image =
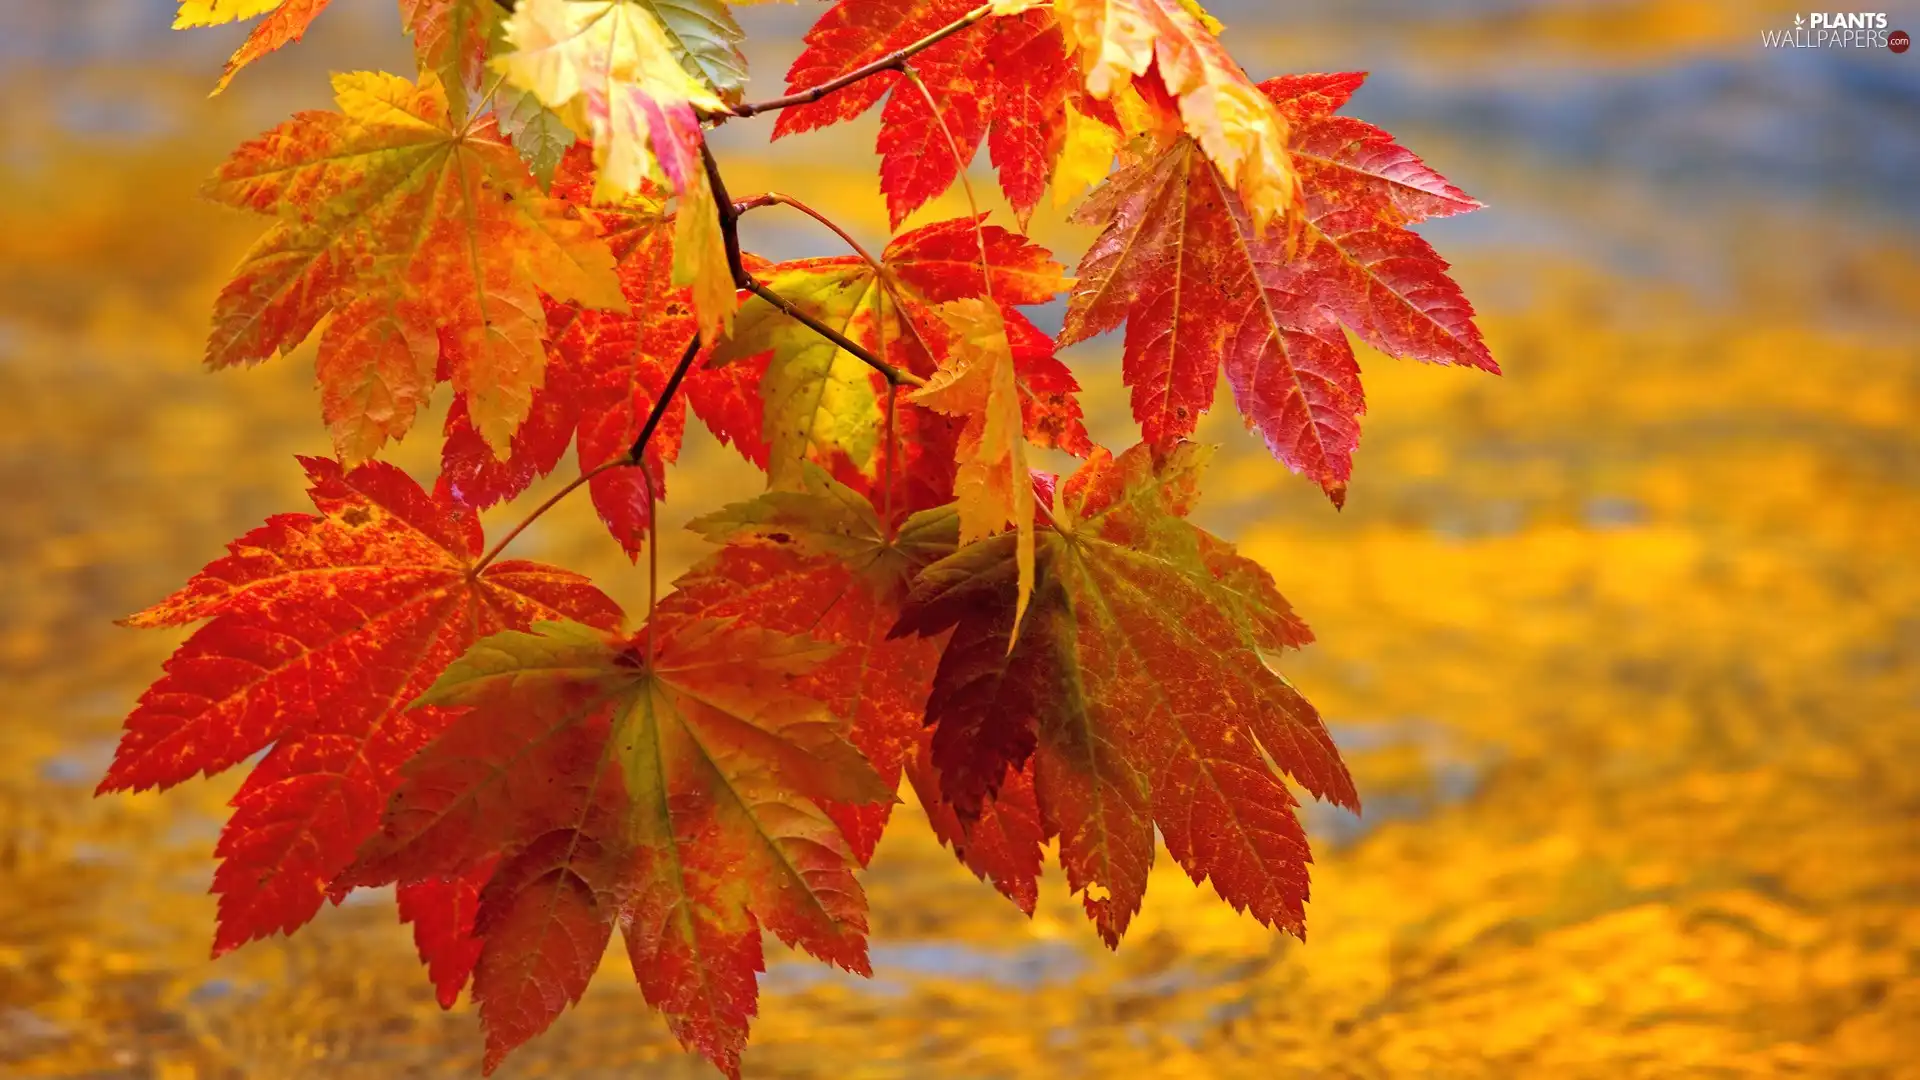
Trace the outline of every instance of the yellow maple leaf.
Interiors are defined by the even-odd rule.
[[[867,474],[877,472],[883,411],[870,367],[760,298],[750,298],[717,356],[723,362],[737,361],[762,352],[774,352],[775,358],[758,389],[765,404],[764,432],[772,450],[768,464],[769,485],[776,490],[802,490],[805,461],[827,462],[840,455]],[[787,268],[774,268],[762,278],[773,292],[859,343],[884,352],[883,340],[898,341],[907,331],[881,277],[862,260],[809,260]]]
[[[1065,134],[1062,151],[1056,163],[1051,180],[1054,207],[1065,206],[1085,190],[1109,175],[1119,143],[1119,133],[1105,123],[1089,117],[1069,101],[1066,105]]]
[[[675,283],[691,285],[703,337],[713,341],[730,326],[736,298],[712,194],[702,169],[698,109],[723,110],[723,101],[684,68],[659,20],[646,5],[627,1],[522,0],[504,27],[511,50],[495,59],[496,69],[591,139],[598,173],[595,201],[608,201],[637,191],[658,171],[679,196]]]
[[[216,201],[274,215],[280,220],[246,257],[217,302],[207,361],[215,367],[256,361],[292,348],[332,313],[315,362],[323,387],[323,409],[343,461],[356,463],[405,433],[432,386],[436,359],[444,359],[481,436],[503,458],[544,377],[546,323],[540,292],[614,310],[626,308],[610,250],[571,206],[541,194],[513,147],[487,122],[454,123],[446,90],[431,72],[416,83],[380,72],[335,75],[336,112],[305,111],[238,149],[204,189]]]
[[[1035,572],[1034,495],[1012,353],[1001,311],[993,302],[970,297],[940,305],[934,309],[956,335],[950,355],[931,381],[912,395],[913,400],[937,412],[967,419],[955,452],[959,468],[954,484],[962,545],[1014,528],[1018,582],[1014,638],[1032,593]]]
[[[728,259],[724,236],[718,217],[718,207],[703,169],[694,175],[680,195],[676,212],[672,279],[674,284],[689,286],[701,341],[716,342],[731,332],[738,296]]]
[[[1104,101],[1121,93],[1133,79],[1156,67],[1159,78],[1178,103],[1182,125],[1243,198],[1258,227],[1284,215],[1298,200],[1298,184],[1287,152],[1288,124],[1273,103],[1255,87],[1215,36],[1219,25],[1192,0],[1054,0],[1056,13],[1070,47],[1078,50],[1089,93]]]
[[[172,27],[176,29],[217,25],[252,18],[270,11],[280,6],[283,0],[181,0]]]

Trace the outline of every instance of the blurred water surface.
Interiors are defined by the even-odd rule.
[[[1318,860],[1307,945],[1267,933],[1162,859],[1143,913],[1117,956],[1102,951],[1055,875],[1030,922],[953,864],[906,807],[867,877],[877,924],[872,982],[776,961],[746,1070],[757,1077],[1920,1076],[1920,202],[1920,59],[1879,50],[1763,51],[1760,31],[1790,24],[1793,8],[1766,0],[1234,2],[1213,5],[1251,72],[1372,69],[1350,111],[1388,126],[1491,208],[1428,229],[1479,306],[1503,379],[1365,357],[1371,408],[1348,508],[1338,515],[1220,413],[1202,434],[1223,446],[1201,515],[1267,565],[1322,639],[1287,668],[1330,718],[1357,771],[1369,814],[1313,813]],[[325,70],[409,63],[386,0],[337,0],[305,43],[249,70],[218,100],[202,96],[239,32],[171,33],[158,0],[11,0],[0,22],[0,673],[0,1075],[28,1077],[459,1077],[477,1070],[479,1041],[469,1009],[438,1010],[384,893],[357,895],[298,934],[209,962],[211,849],[233,777],[136,798],[89,799],[120,720],[179,636],[118,630],[109,620],[154,601],[265,515],[303,506],[293,452],[325,453],[308,350],[250,371],[205,376],[196,362],[211,298],[260,223],[198,203],[193,189],[233,143],[296,109],[326,104]],[[507,1076],[711,1076],[676,1048],[614,956],[582,1005],[502,1069]],[[763,124],[728,124],[720,143],[736,193],[776,186],[830,207],[865,239],[881,242],[870,119],[769,148]],[[516,550],[589,571],[625,600],[644,587],[578,503],[532,529]],[[669,509],[674,522],[751,491],[752,473],[704,437],[689,445]],[[819,4],[745,9],[758,90],[771,92]],[[1070,352],[1107,442],[1130,441],[1111,340]],[[775,258],[826,250],[830,236],[769,216],[752,220],[749,245]],[[1035,236],[1070,253],[1089,235],[1043,214]],[[701,554],[693,537],[670,531],[662,554],[671,569]],[[433,447],[417,436],[395,458],[424,476]],[[957,192],[918,220],[960,212]]]

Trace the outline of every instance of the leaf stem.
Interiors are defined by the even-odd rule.
[[[979,206],[968,175],[969,162],[962,154],[957,140],[941,112],[937,101],[914,67],[903,65],[903,75],[918,91],[943,135],[955,164],[958,179],[968,203],[979,252],[982,281],[989,301],[993,300],[992,269]]]
[[[624,459],[617,459],[620,464],[642,464],[645,450],[702,347],[701,339],[696,334],[688,343],[680,359],[671,373],[660,396],[654,403],[635,441]]]
[[[775,190],[747,197],[733,204],[737,216],[751,210],[770,205],[784,205],[806,214],[833,232],[841,239],[860,257],[877,271],[882,271],[882,264],[843,228],[824,214],[796,197]]]
[[[469,571],[468,579],[476,579],[504,550],[507,546],[540,517],[573,492],[600,474],[628,463],[625,458],[616,458],[583,473],[544,501],[496,542]]]
[[[926,385],[925,380],[911,372],[900,370],[798,307],[749,275],[744,287],[767,302],[877,371],[891,384],[906,384],[918,387]]]
[[[815,102],[829,94],[884,71],[903,69],[908,59],[987,17],[993,9],[990,3],[974,9],[918,40],[874,61],[808,88],[776,98],[736,105],[727,110],[727,116],[746,117]],[[500,0],[504,5],[510,0]]]
[[[469,573],[469,578],[475,578],[502,553],[505,548],[536,520],[573,492],[597,476],[614,468],[639,465],[649,494],[649,529],[657,537],[657,527],[654,523],[653,480],[644,463],[645,450],[701,349],[700,339],[696,336],[691,339],[658,398],[654,403],[633,445],[626,455],[611,459],[583,473],[540,504],[487,551]]]

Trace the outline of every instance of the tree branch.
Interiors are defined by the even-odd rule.
[[[900,370],[801,309],[749,275],[744,286],[759,297],[883,375],[893,385],[907,384],[918,387],[926,385],[925,380],[911,372]]]
[[[992,4],[983,4],[930,34],[879,59],[809,88],[776,98],[732,106],[728,111],[731,116],[748,117],[817,101],[833,92],[887,70],[900,70],[908,59],[987,17],[992,11]],[[499,0],[504,4],[510,0]]]
[[[738,232],[738,219],[740,211],[732,202],[722,175],[704,134],[701,140],[701,151],[704,169],[716,207],[717,216],[721,227],[729,270],[736,288],[745,288],[748,277],[744,265]]]
[[[597,476],[612,469],[632,465],[640,466],[649,492],[653,490],[653,478],[645,471],[644,452],[701,349],[701,341],[696,335],[690,342],[644,422],[641,431],[626,456],[612,459],[584,472],[544,501],[497,541],[472,568],[468,576],[475,578],[503,552],[506,547],[536,520],[573,492]],[[652,521],[652,504],[650,500],[648,521]]]
[[[702,162],[722,232],[729,271],[736,288],[748,290],[883,375],[889,383],[890,393],[900,385],[925,386],[925,380],[910,372],[900,370],[802,310],[751,276],[746,269],[739,238],[738,219],[745,210],[778,202],[802,211],[832,230],[878,272],[880,264],[840,226],[797,199],[777,193],[769,193],[733,203],[712,150],[703,137],[701,145]],[[690,340],[627,454],[584,472],[538,506],[485,553],[469,574],[476,576],[493,562],[516,537],[565,497],[600,474],[616,467],[639,466],[650,494],[654,481],[645,464],[645,452],[704,344],[697,335]],[[987,3],[924,38],[873,63],[799,93],[765,102],[736,106],[726,115],[747,116],[818,100],[827,94],[884,70],[905,70],[906,59],[988,16],[992,9]],[[516,0],[495,0],[508,13],[514,12]],[[651,521],[653,499],[649,497]]]
[[[702,347],[701,339],[696,335],[688,343],[681,358],[671,373],[661,394],[652,407],[634,443],[622,463],[633,465],[643,465],[644,452]]]

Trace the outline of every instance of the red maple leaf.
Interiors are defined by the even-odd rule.
[[[1430,245],[1404,226],[1425,218],[1463,212],[1479,206],[1376,127],[1329,113],[1360,83],[1358,74],[1279,78],[1261,86],[1292,122],[1290,151],[1303,188],[1305,213],[1294,235],[1257,229],[1239,197],[1189,137],[1175,135],[1155,155],[1129,163],[1082,207],[1075,219],[1105,227],[1081,263],[1060,340],[1065,345],[1127,323],[1123,371],[1145,439],[1163,450],[1191,434],[1209,406],[1222,369],[1244,417],[1282,462],[1319,482],[1337,505],[1343,503],[1365,406],[1358,366],[1341,324],[1390,355],[1499,371],[1472,321],[1471,307]]]
[[[917,54],[911,63],[929,92],[924,93],[896,71],[883,71],[813,102],[783,110],[774,128],[775,139],[856,118],[889,94],[876,149],[882,155],[881,180],[893,227],[951,186],[985,140],[1003,189],[1023,225],[1037,204],[1065,144],[1068,101],[1086,114],[1113,123],[1111,106],[1087,96],[1052,11],[1039,9],[982,21]],[[978,6],[970,0],[839,0],[806,35],[807,46],[788,72],[789,93],[802,90],[872,63],[950,23]]]
[[[618,313],[547,299],[548,359],[544,381],[506,459],[496,459],[469,421],[464,396],[457,396],[446,420],[443,471],[460,499],[482,508],[513,497],[558,466],[570,440],[574,442],[582,472],[627,455],[671,374],[697,333],[688,289],[671,285],[673,225],[664,208],[664,193],[650,189],[615,205],[590,205],[594,179],[589,149],[579,144],[566,154],[553,182],[553,196],[577,205],[598,227],[616,261],[616,272],[631,313]],[[768,449],[761,437],[757,374],[765,362],[713,369],[697,361],[684,386],[686,399],[671,402],[646,451],[656,499],[665,493],[664,469],[677,457],[685,427],[686,401],[721,439],[731,443],[748,459],[764,464]],[[602,472],[589,483],[590,496],[610,531],[634,557],[643,549],[651,525],[647,484],[636,468]]]
[[[395,899],[402,921],[412,924],[416,949],[436,989],[436,998],[444,1010],[453,1008],[479,957],[483,941],[474,934],[481,888],[488,882],[496,865],[488,860],[466,875],[448,878],[431,878],[398,886]]]
[[[1032,915],[1036,907],[1044,844],[1050,838],[1035,798],[1031,762],[1005,774],[992,794],[983,797],[965,815],[956,809],[941,790],[939,773],[933,764],[931,738],[936,729],[927,728],[905,770],[937,839],[952,849],[962,864],[1015,903],[1025,914]]]
[[[293,930],[313,917],[362,840],[373,832],[400,765],[436,735],[447,719],[441,711],[405,708],[466,648],[486,633],[564,616],[611,628],[621,620],[618,608],[582,577],[525,561],[496,562],[475,573],[483,539],[477,517],[443,494],[430,495],[394,466],[374,462],[348,472],[329,459],[302,458],[320,516],[281,514],[229,545],[229,555],[210,564],[176,594],[126,621],[137,628],[205,623],[168,659],[163,676],[140,698],[99,791],[165,789],[199,774],[213,775],[268,749],[234,799],[234,811],[218,841],[216,956],[255,938]]]

